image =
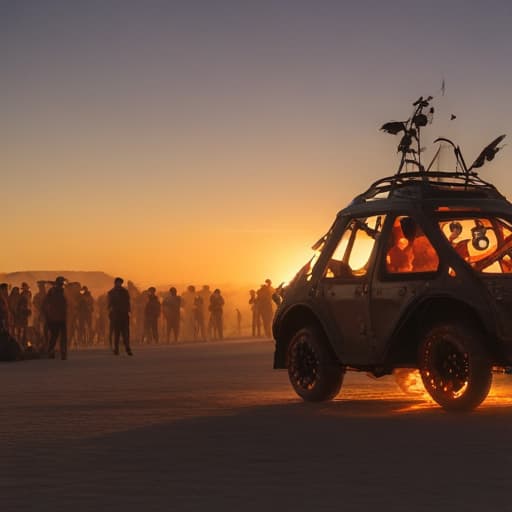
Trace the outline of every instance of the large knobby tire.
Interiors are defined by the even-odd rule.
[[[425,388],[434,400],[446,410],[455,411],[463,411],[472,410],[482,403],[488,395],[492,382],[492,367],[489,357],[484,348],[481,333],[476,329],[455,322],[439,324],[433,327],[424,335],[419,348],[419,368]]]
[[[309,326],[298,330],[289,342],[287,362],[289,379],[296,393],[306,401],[317,402],[331,400],[339,393],[344,378],[344,369],[336,358],[319,329],[313,326]]]

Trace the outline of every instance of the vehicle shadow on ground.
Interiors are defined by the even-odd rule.
[[[509,430],[512,408],[498,406],[484,407],[470,414],[449,414],[436,407],[409,410],[411,400],[372,400],[339,400],[326,404],[308,404],[292,401],[264,406],[227,408],[207,416],[170,421],[95,437],[53,447],[51,454],[32,454],[31,465],[11,470],[10,487],[2,485],[6,510],[28,510],[35,502],[37,510],[145,510],[255,510],[335,510],[343,503],[343,510],[367,510],[372,507],[387,510],[428,510],[457,510],[463,497],[465,510],[478,510],[500,506],[508,501],[509,454]],[[30,493],[15,492],[30,488]]]

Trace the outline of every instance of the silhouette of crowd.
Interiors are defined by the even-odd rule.
[[[33,296],[29,285],[25,281],[19,286],[9,287],[7,283],[0,283],[0,344],[7,339],[14,340],[22,352],[45,354],[54,358],[58,344],[58,353],[62,359],[67,359],[68,348],[108,345],[114,354],[119,354],[119,344],[122,339],[127,354],[132,355],[130,341],[143,344],[223,340],[225,336],[225,300],[220,289],[211,290],[209,285],[204,285],[199,289],[190,284],[180,295],[173,285],[165,293],[158,293],[154,285],[142,291],[130,280],[125,288],[123,278],[115,278],[113,289],[94,298],[87,286],[77,282],[69,282],[60,275],[53,281],[37,281],[37,291]],[[268,278],[257,290],[250,290],[249,306],[251,313],[251,336],[270,338],[273,315],[279,300],[279,289],[274,289]],[[242,332],[242,312],[236,307],[236,327],[233,334],[240,336]]]
[[[264,283],[257,290],[251,289],[249,292],[249,304],[251,308],[252,318],[252,337],[259,337],[263,334],[267,338],[272,337],[271,328],[275,307],[279,305],[281,301],[281,294],[282,284],[276,290],[272,285],[271,279],[266,279]]]

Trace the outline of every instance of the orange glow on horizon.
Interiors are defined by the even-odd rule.
[[[35,270],[58,270],[103,271],[112,275],[120,275],[142,285],[167,285],[171,283],[212,284],[229,284],[256,287],[269,277],[276,286],[282,282],[288,282],[312,255],[311,245],[323,227],[312,233],[291,229],[250,231],[226,229],[222,227],[192,229],[178,228],[164,221],[149,228],[128,229],[105,224],[105,229],[91,227],[71,229],[64,225],[64,218],[61,223],[52,225],[45,231],[34,229],[31,236],[16,239],[17,255],[16,265],[0,269],[4,272]]]

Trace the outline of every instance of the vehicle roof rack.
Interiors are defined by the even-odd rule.
[[[374,200],[394,197],[409,198],[425,198],[450,197],[463,195],[467,197],[479,197],[493,199],[506,199],[495,186],[481,179],[478,174],[473,172],[441,171],[403,172],[377,180],[364,192],[355,197],[351,204],[365,203]]]

